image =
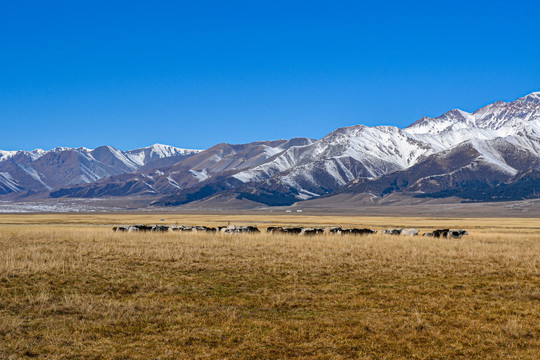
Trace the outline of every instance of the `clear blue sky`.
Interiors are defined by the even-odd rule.
[[[206,148],[220,142],[237,143],[302,136],[319,138],[339,127],[356,124],[405,126],[425,115],[436,116],[455,107],[470,111],[500,99],[508,101],[540,89],[540,5],[537,1],[155,1],[0,1],[0,150],[111,145],[124,150],[150,145],[156,142],[189,148]]]

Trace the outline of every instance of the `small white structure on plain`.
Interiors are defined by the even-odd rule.
[[[301,210],[296,210],[297,213],[300,213],[304,211],[300,209]]]
[[[287,213],[291,213],[293,211],[291,210],[286,210]]]

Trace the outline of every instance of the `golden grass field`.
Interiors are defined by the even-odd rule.
[[[0,215],[0,359],[40,358],[55,359],[403,359],[540,359],[540,219],[454,219],[287,215],[191,215],[139,213],[135,214],[100,214]],[[330,236],[303,237],[287,235],[236,235],[172,233],[113,233],[112,225],[140,223],[203,225],[229,224],[255,224],[262,228],[271,225],[334,225],[368,227],[380,230],[389,227],[415,227],[424,230],[446,227],[468,229],[470,235],[460,239],[394,237],[378,234],[364,237]]]

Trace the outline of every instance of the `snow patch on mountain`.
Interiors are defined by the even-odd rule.
[[[16,151],[8,151],[0,150],[0,161],[4,161],[8,159],[13,157],[18,152]]]
[[[474,140],[469,141],[480,154],[481,158],[493,166],[497,167],[501,170],[513,176],[517,174],[518,170],[515,169],[507,164],[502,155],[497,149],[493,147],[489,141]]]
[[[40,183],[48,190],[52,190],[52,187],[45,183],[42,179],[39,173],[33,168],[27,164],[18,164],[19,167],[34,179]]]
[[[189,170],[189,171],[197,180],[201,182],[209,178],[209,176],[206,169],[203,169],[199,171],[193,170]]]
[[[131,162],[135,164],[139,167],[143,166],[151,160],[177,156],[185,156],[194,154],[200,152],[201,150],[186,149],[174,147],[174,146],[159,144],[155,144],[151,146],[138,149],[132,150],[125,152],[126,158]]]
[[[9,173],[5,172],[0,172],[0,185],[2,185],[6,187],[10,190],[14,192],[18,192],[22,190],[21,189],[18,183]]]

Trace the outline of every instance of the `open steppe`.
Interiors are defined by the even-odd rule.
[[[0,215],[0,359],[38,358],[59,359],[194,359],[235,358],[255,359],[274,358],[323,359],[537,359],[540,352],[540,221],[536,218],[442,218],[327,216],[304,214],[219,214],[128,213],[124,214],[68,214]],[[383,229],[389,227],[415,227],[426,231],[444,227],[468,229],[470,235],[453,240],[418,237],[364,236],[324,236],[306,237],[262,234],[114,233],[110,228],[115,225],[135,223],[200,225],[255,224],[261,229],[271,225],[334,225]]]

